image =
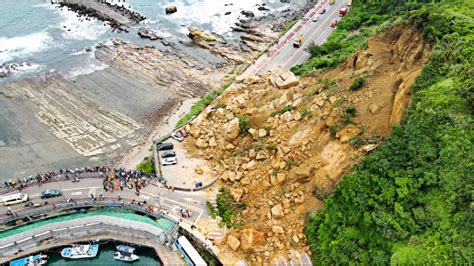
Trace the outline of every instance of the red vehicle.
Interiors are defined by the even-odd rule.
[[[348,9],[345,7],[343,9],[342,7],[339,11],[339,16],[343,17],[344,16],[347,14]]]
[[[330,27],[331,27],[335,28],[337,25],[337,20],[333,20],[330,25]]]

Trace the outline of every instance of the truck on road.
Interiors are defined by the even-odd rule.
[[[345,7],[343,9],[342,7],[339,11],[339,16],[343,17],[344,16],[347,14],[348,9]]]
[[[303,34],[300,34],[294,42],[293,45],[293,47],[297,48],[301,47],[303,36]]]

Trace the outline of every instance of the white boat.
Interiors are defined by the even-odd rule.
[[[43,265],[47,263],[47,260],[48,256],[46,255],[40,254],[36,254],[38,255],[34,255],[26,257],[16,260],[10,262],[9,265],[12,266],[30,266]]]
[[[117,251],[114,256],[114,259],[117,260],[128,262],[132,262],[138,260],[139,258],[140,257],[132,253],[135,251],[135,248],[128,246],[124,245],[120,245],[118,246],[117,247]]]
[[[114,256],[114,259],[117,260],[128,262],[132,262],[138,260],[139,260],[139,256],[138,256],[134,254],[128,254],[120,252],[117,251]]]
[[[70,247],[62,249],[61,254],[61,256],[65,258],[74,259],[89,258],[97,256],[99,250],[99,246],[98,244],[94,244],[90,245],[91,244],[88,244],[84,245],[73,245]]]

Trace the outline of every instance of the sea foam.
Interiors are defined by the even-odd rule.
[[[17,58],[25,58],[29,55],[43,51],[49,49],[52,44],[53,39],[51,37],[47,32],[43,31],[42,32],[38,32],[27,35],[9,38],[0,36],[0,64],[7,62],[12,61]]]

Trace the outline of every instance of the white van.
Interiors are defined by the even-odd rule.
[[[28,201],[28,194],[22,193],[18,193],[16,194],[5,196],[1,199],[1,201],[5,206],[17,204]]]

